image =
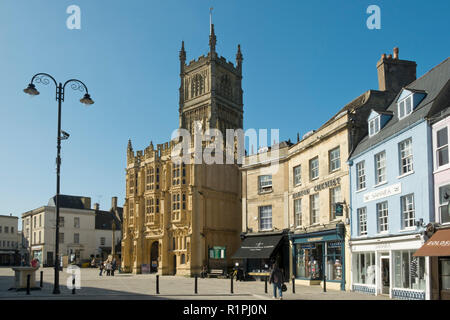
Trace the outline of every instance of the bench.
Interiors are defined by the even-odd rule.
[[[208,278],[213,277],[218,277],[223,276],[224,273],[222,269],[211,269],[209,273],[208,271]]]

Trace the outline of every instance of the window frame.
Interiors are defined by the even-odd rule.
[[[296,186],[300,186],[302,184],[301,169],[301,165],[296,165],[298,166],[293,167],[293,185]],[[298,172],[295,171],[299,170],[298,171]]]
[[[399,158],[399,170],[400,176],[405,175],[414,171],[414,167],[413,162],[414,164],[413,155],[412,139],[411,137],[402,141],[398,144]],[[405,157],[402,155],[407,152],[410,154]],[[405,166],[406,168],[410,167],[409,171],[404,171]],[[402,149],[408,142],[408,149],[404,148]],[[408,160],[407,161],[406,165],[404,164],[404,160]]]
[[[408,95],[408,96],[397,102],[398,112],[398,116],[399,120],[401,120],[405,118],[411,114],[413,110],[413,99],[412,101],[413,94]],[[407,102],[409,102],[410,103],[409,108],[410,108],[409,112],[407,112]],[[403,112],[403,117],[402,114],[402,110]],[[403,108],[402,106],[403,104]]]
[[[268,193],[273,191],[273,178],[271,174],[269,175],[259,175],[258,178],[258,193],[262,194],[264,193]],[[270,177],[270,180],[268,178],[267,181],[263,181],[263,177],[264,179],[266,177]],[[262,183],[267,183],[263,186],[262,187]],[[270,181],[270,185],[268,182]]]
[[[387,172],[386,161],[387,163],[386,151],[384,150],[374,155],[375,175],[375,180],[376,184],[374,185],[378,185],[383,184],[387,182]],[[379,172],[382,168],[383,172],[383,174],[384,180],[380,181],[380,176]],[[384,155],[383,162],[382,161],[377,159],[380,155]],[[379,163],[383,163],[383,167],[379,167]]]
[[[312,181],[318,179],[320,174],[319,169],[319,157],[317,156],[309,160],[309,175],[310,181]],[[313,168],[312,164],[315,162],[317,162],[317,166],[316,166]],[[314,172],[317,171],[317,175],[313,177],[313,172]]]
[[[402,225],[402,229],[408,229],[415,228],[415,204],[414,193],[412,193],[403,196],[402,195],[400,199],[401,203],[401,213]],[[406,210],[405,209],[405,205],[411,205],[412,203],[412,209]],[[408,199],[408,197],[411,197],[412,199],[411,203],[407,203],[404,201]],[[406,219],[405,215],[409,215]],[[411,212],[412,214],[412,218],[411,217]]]
[[[342,191],[341,186],[337,186],[335,187],[329,188],[329,193],[330,199],[329,203],[330,211],[330,220],[335,220],[336,218],[335,214],[336,212],[336,203],[338,203],[342,202]],[[339,190],[338,199],[336,199],[336,194],[333,193],[337,191],[335,190]]]
[[[273,222],[272,217],[273,219],[272,210],[272,205],[266,205],[264,206],[259,206],[258,209],[259,225],[259,229],[260,231],[264,231],[273,230]],[[269,211],[270,213],[270,217],[263,217],[262,214],[269,214]],[[269,221],[270,219],[270,224],[264,221]],[[269,227],[265,227],[269,225],[271,226]],[[268,211],[263,211],[266,210]],[[269,210],[270,207],[270,211]]]
[[[298,199],[294,199],[294,205],[293,203],[294,209],[294,225],[296,228],[302,226],[302,199],[300,198]]]
[[[373,136],[379,132],[381,128],[380,123],[381,125],[381,120],[380,122],[381,117],[379,114],[378,116],[370,120],[368,126],[369,126],[368,130],[369,134],[369,137]],[[373,131],[372,128],[372,123],[373,125]]]
[[[449,146],[448,135],[448,126],[445,126],[436,131],[436,151],[435,149],[436,155],[436,169],[440,169],[441,167],[448,166],[450,162]],[[446,133],[446,144],[439,146],[439,132],[442,132],[444,129]],[[447,151],[447,162],[441,165],[440,162],[441,157],[440,156],[440,152],[446,149]]]
[[[315,194],[310,195],[310,223],[311,225],[316,224],[318,224],[320,219],[320,203],[319,193],[315,193]],[[316,198],[317,196],[317,200]]]
[[[383,202],[376,203],[377,226],[378,233],[388,233],[389,231],[389,212],[388,201],[381,201]],[[385,212],[386,214],[382,216],[380,214],[381,212]],[[381,205],[385,205],[385,208],[380,208]]]
[[[358,235],[361,236],[367,236],[368,232],[367,231],[367,207],[362,207],[357,209],[358,225]],[[364,219],[361,218],[364,217]]]
[[[356,164],[356,168],[357,186],[357,191],[366,189],[366,175],[365,164],[365,160],[362,160]],[[361,172],[362,171],[362,174],[360,174]],[[362,166],[362,170],[361,169]]]
[[[329,173],[337,171],[341,169],[341,159],[340,150],[340,146],[338,146],[334,148],[330,150],[329,150],[328,154],[329,162]],[[332,158],[332,154],[336,151],[338,151],[338,157],[336,158]],[[337,162],[338,164],[333,170],[332,166],[333,162]]]

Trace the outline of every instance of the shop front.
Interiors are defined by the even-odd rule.
[[[311,285],[321,285],[325,279],[327,286],[334,286],[338,289],[345,290],[345,251],[344,232],[345,228],[339,224],[337,228],[317,232],[300,234],[290,234],[290,240],[292,241],[293,269],[293,274],[302,284]]]
[[[429,270],[427,258],[414,256],[415,251],[422,246],[423,242],[422,237],[418,234],[374,239],[356,240],[351,240],[352,264],[352,291],[366,293],[376,295],[389,295],[389,298],[411,300],[422,300],[429,299]]]
[[[242,269],[246,275],[255,278],[262,278],[269,276],[272,265],[276,262],[282,271],[286,281],[288,281],[289,269],[289,245],[287,233],[282,233],[262,235],[261,234],[251,235],[246,235],[242,242],[241,246],[231,258],[235,261],[235,265]]]
[[[418,259],[424,259],[424,257],[429,257],[431,264],[431,300],[450,300],[450,228],[437,230],[432,236],[422,247],[413,254],[414,257]]]

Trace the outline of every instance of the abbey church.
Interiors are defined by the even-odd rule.
[[[240,235],[242,223],[241,180],[238,164],[215,164],[173,163],[171,154],[175,144],[174,140],[154,146],[151,142],[144,150],[135,152],[129,140],[127,151],[126,184],[126,197],[124,207],[123,240],[122,245],[122,268],[125,272],[140,273],[150,269],[163,275],[192,275],[199,274],[205,265],[210,269],[219,268],[224,269],[231,264],[230,256],[240,247]],[[195,123],[201,123],[203,132],[209,128],[217,128],[224,134],[226,129],[243,129],[242,53],[238,44],[235,65],[216,53],[216,37],[213,24],[211,24],[208,54],[186,64],[186,54],[183,41],[180,54],[179,126],[194,134]],[[172,131],[168,127],[168,135]]]

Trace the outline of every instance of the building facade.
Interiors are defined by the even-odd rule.
[[[282,254],[276,255],[277,250],[282,252],[283,245],[289,246],[289,261],[285,279],[294,276],[298,282],[307,285],[324,285],[324,281],[328,281],[328,287],[343,290],[350,290],[350,281],[351,261],[348,243],[350,238],[350,218],[349,214],[350,192],[349,169],[346,161],[350,153],[367,132],[366,120],[371,109],[388,105],[394,98],[402,83],[407,83],[412,73],[405,60],[389,59],[384,55],[377,65],[380,90],[369,90],[346,105],[317,130],[310,131],[295,143],[286,145],[277,152],[277,171],[271,174],[271,166],[268,160],[260,161],[254,159],[257,155],[248,156],[242,168],[243,182],[243,242],[238,257],[243,259],[247,253],[248,260],[253,259],[257,250],[254,238],[259,237],[259,243],[264,243],[262,236],[273,236],[277,229],[280,234],[289,234],[289,242],[281,242],[273,250],[276,259],[284,268],[286,264]],[[397,64],[388,72],[388,64]],[[267,260],[262,260],[261,265],[267,265]],[[260,250],[261,254],[270,254]]]
[[[130,140],[127,151],[126,192],[122,248],[122,269],[134,273],[142,273],[142,266],[151,265],[152,269],[164,275],[176,274],[183,275],[200,274],[202,267],[227,269],[231,262],[230,257],[239,245],[239,235],[241,228],[240,199],[241,195],[239,170],[237,164],[206,164],[203,160],[200,164],[171,161],[176,140],[155,146],[151,143],[144,151],[134,152]],[[186,54],[183,42],[180,54],[179,126],[193,135],[198,127],[202,135],[208,129],[216,128],[224,133],[226,129],[241,129],[243,125],[243,106],[241,82],[242,78],[242,56],[239,45],[235,65],[218,56],[216,49],[216,36],[212,24],[209,40],[210,50],[208,54],[186,64]],[[191,148],[188,153],[191,160],[195,157]]]
[[[98,208],[91,209],[91,199],[87,197],[60,195],[59,247],[59,253],[60,257],[66,256],[68,262],[80,263],[82,260],[87,261],[93,256],[99,256],[102,252],[100,239],[101,237],[112,239],[111,230],[107,238],[103,229],[96,229],[96,221],[99,214],[104,216],[104,212],[99,212]],[[53,266],[55,262],[55,237],[56,219],[55,196],[49,200],[47,206],[40,207],[22,214],[22,224],[24,239],[28,246],[29,257],[38,259],[45,266]],[[116,232],[116,238],[120,239],[121,235],[121,231],[119,227]]]
[[[0,215],[0,265],[18,265],[20,262],[20,255],[19,253],[21,241],[19,241],[18,222],[18,217],[10,215]]]
[[[436,103],[436,99],[448,79],[450,63],[446,60],[420,78],[404,85],[394,100],[385,110],[373,109],[367,119],[368,135],[363,138],[349,158],[351,182],[351,231],[352,271],[351,278],[352,290],[375,294],[385,294],[398,299],[430,299],[430,266],[428,257],[415,257],[414,253],[424,244],[423,227],[434,220],[431,130],[428,118],[442,109],[442,105]],[[410,62],[411,68],[415,68],[415,63]]]

